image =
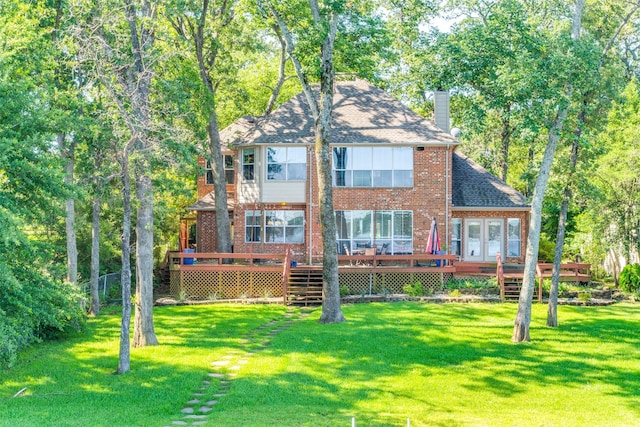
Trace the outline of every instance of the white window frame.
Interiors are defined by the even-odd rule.
[[[302,147],[267,147],[267,158],[266,179],[269,181],[305,181],[307,165],[306,158],[306,148]],[[284,153],[283,158],[278,161],[272,161],[270,153],[271,149],[279,153]],[[270,168],[278,166],[283,170],[277,175],[272,173]]]
[[[341,146],[332,148],[332,169],[333,187],[384,188],[412,188],[414,176],[413,153],[413,147],[348,147]],[[338,149],[344,153],[345,159],[338,161]],[[409,175],[403,178],[404,175]]]
[[[521,257],[522,228],[522,222],[520,218],[507,218],[507,257]],[[513,238],[511,234],[512,222],[517,222],[517,239]],[[512,242],[514,244],[513,247],[517,248],[517,253],[511,253]]]

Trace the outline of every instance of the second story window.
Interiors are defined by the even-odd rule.
[[[255,148],[246,148],[242,150],[242,170],[243,178],[248,181],[254,181],[255,163]]]
[[[226,184],[230,185],[234,184],[234,175],[235,177],[234,168],[234,160],[232,155],[224,155],[223,165],[224,167],[225,178]],[[208,159],[206,162],[206,185],[214,185],[212,167],[211,163]]]
[[[303,147],[269,147],[267,150],[267,180],[306,180],[306,149]]]
[[[413,152],[411,147],[334,147],[333,152],[333,182],[335,187],[413,187]]]

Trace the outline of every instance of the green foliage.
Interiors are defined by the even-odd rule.
[[[447,282],[445,286],[447,290],[448,289],[454,290],[455,289],[484,289],[497,286],[497,280],[494,276],[490,278],[474,278],[452,279]]]
[[[621,289],[627,292],[636,293],[640,291],[640,264],[627,264],[623,269],[621,273],[620,272],[619,282]]]
[[[538,261],[553,262],[554,258],[555,244],[546,234],[542,233],[540,237],[538,257]]]
[[[417,281],[416,282],[411,284],[407,284],[403,286],[403,293],[404,293],[410,296],[423,296],[425,295],[425,291],[421,281]]]
[[[348,286],[344,285],[341,285],[339,289],[340,293],[340,297],[342,298],[346,296],[350,295],[350,291]]]
[[[454,289],[448,293],[449,296],[454,298],[458,298],[462,295],[460,289]]]

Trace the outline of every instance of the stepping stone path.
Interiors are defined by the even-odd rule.
[[[211,371],[206,375],[197,391],[192,394],[193,398],[187,401],[177,417],[164,427],[207,425],[207,415],[214,410],[216,405],[230,392],[231,383],[243,366],[249,362],[247,358],[262,350],[268,348],[271,344],[271,339],[288,328],[296,321],[309,314],[289,309],[282,318],[275,319],[250,331],[240,339],[241,349],[232,351],[217,360],[211,362]]]

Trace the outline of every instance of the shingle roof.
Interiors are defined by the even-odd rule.
[[[453,137],[436,127],[433,121],[425,119],[382,90],[375,87],[363,80],[336,81],[331,138],[331,144],[357,143],[454,144],[458,143]],[[314,121],[304,94],[300,93],[281,106],[268,116],[262,117],[244,117],[220,132],[222,143],[241,144],[308,143],[314,143]]]
[[[454,150],[452,165],[452,202],[454,207],[525,209],[530,208],[522,194],[486,170],[468,157]]]
[[[214,191],[211,191],[186,209],[193,211],[215,211],[215,196]],[[227,205],[229,211],[233,210],[235,206],[234,200],[228,199]]]

